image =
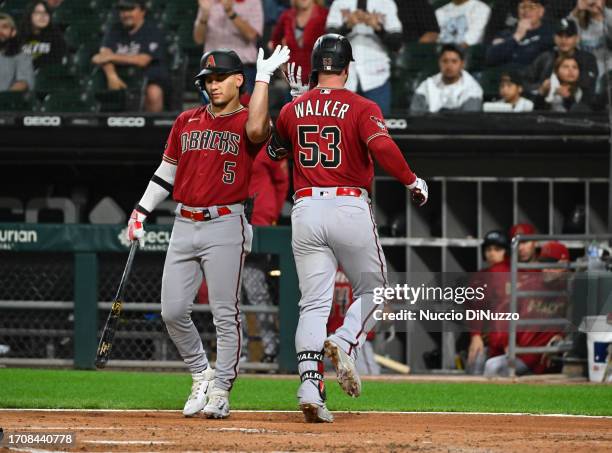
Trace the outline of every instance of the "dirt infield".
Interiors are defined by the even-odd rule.
[[[328,451],[336,452],[377,451],[448,451],[452,452],[565,451],[612,452],[612,418],[599,418],[513,415],[360,413],[336,413],[336,422],[332,424],[304,424],[300,412],[258,412],[236,411],[226,420],[184,419],[179,411],[160,412],[38,411],[0,411],[0,423],[6,435],[17,431],[76,433],[77,444],[71,451]],[[0,448],[0,452],[19,451],[35,451],[30,448]],[[35,449],[39,452],[54,450],[39,444]]]

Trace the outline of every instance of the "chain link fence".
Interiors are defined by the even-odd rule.
[[[74,256],[70,253],[40,253],[0,251],[0,345],[9,346],[0,349],[1,357],[20,359],[72,359],[74,355],[73,344],[74,322],[73,308],[74,282]],[[182,361],[167,333],[160,312],[161,280],[165,253],[141,253],[137,257],[126,291],[126,301],[114,343],[111,366],[127,366],[182,367]],[[271,335],[278,341],[278,324],[275,313],[276,308],[268,306],[260,309],[246,306],[243,311],[243,322],[246,339],[242,353],[244,368],[259,368],[256,363],[265,358],[267,362],[274,362],[272,354],[265,355],[262,339]],[[103,328],[125,264],[125,255],[116,253],[99,253],[98,258],[98,333]],[[192,316],[210,359],[215,361],[216,334],[205,291],[202,287],[196,298]],[[266,277],[265,285],[272,303],[278,304],[278,286],[275,278],[270,276],[270,269],[277,267],[275,260],[262,255],[257,261],[264,268]],[[258,321],[263,315],[273,319],[263,324]],[[247,290],[243,287],[243,304],[248,303]],[[260,325],[275,331],[262,334]],[[264,369],[275,369],[273,365]]]

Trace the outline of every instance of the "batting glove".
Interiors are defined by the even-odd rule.
[[[290,52],[289,48],[286,46],[281,47],[279,44],[268,59],[264,59],[264,51],[261,47],[259,49],[257,61],[257,72],[255,80],[260,82],[269,83],[272,75],[276,69],[289,60]]]
[[[301,78],[302,72],[301,66],[296,66],[296,62],[292,62],[288,64],[287,76],[287,80],[289,84],[290,88],[290,93],[293,100],[305,93],[309,90],[309,85],[304,85]]]
[[[130,241],[138,240],[141,248],[143,247],[145,242],[144,233],[143,223],[146,219],[146,215],[141,213],[135,209],[132,212],[132,213],[128,222],[127,236]]]
[[[414,183],[406,187],[411,191],[411,196],[412,200],[417,206],[421,207],[427,202],[428,198],[428,188],[426,182],[422,179],[417,177]]]

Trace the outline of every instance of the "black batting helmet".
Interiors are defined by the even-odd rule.
[[[321,71],[341,71],[347,67],[353,59],[352,48],[348,39],[338,34],[331,33],[320,36],[315,43],[311,56],[311,71],[310,82],[311,86],[315,86],[318,82],[318,73]]]
[[[506,233],[502,231],[498,230],[493,230],[486,233],[483,240],[482,246],[483,250],[487,247],[491,245],[495,245],[505,249],[505,250],[509,250],[510,243],[509,239]]]
[[[203,55],[200,61],[200,72],[195,76],[196,84],[200,90],[204,88],[202,81],[207,75],[214,74],[235,74],[239,73],[244,75],[244,69],[242,61],[235,51],[227,49],[218,49],[207,52]],[[244,82],[240,89],[241,94],[247,87]]]

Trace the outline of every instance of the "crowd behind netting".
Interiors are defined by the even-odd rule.
[[[612,68],[607,52],[612,43],[612,0],[175,0],[171,1],[151,0],[0,0],[0,111],[21,110],[82,112],[136,110],[155,112],[182,110],[186,101],[198,102],[192,82],[203,52],[216,48],[233,48],[244,62],[248,91],[253,89],[258,46],[269,51],[279,44],[290,46],[293,60],[301,66],[303,79],[307,80],[310,70],[310,53],[315,40],[326,32],[337,32],[350,38],[355,58],[346,87],[377,102],[385,114],[454,111],[519,112],[538,110],[561,112],[587,112],[607,109],[607,71]],[[278,107],[290,99],[281,76],[274,83]]]

